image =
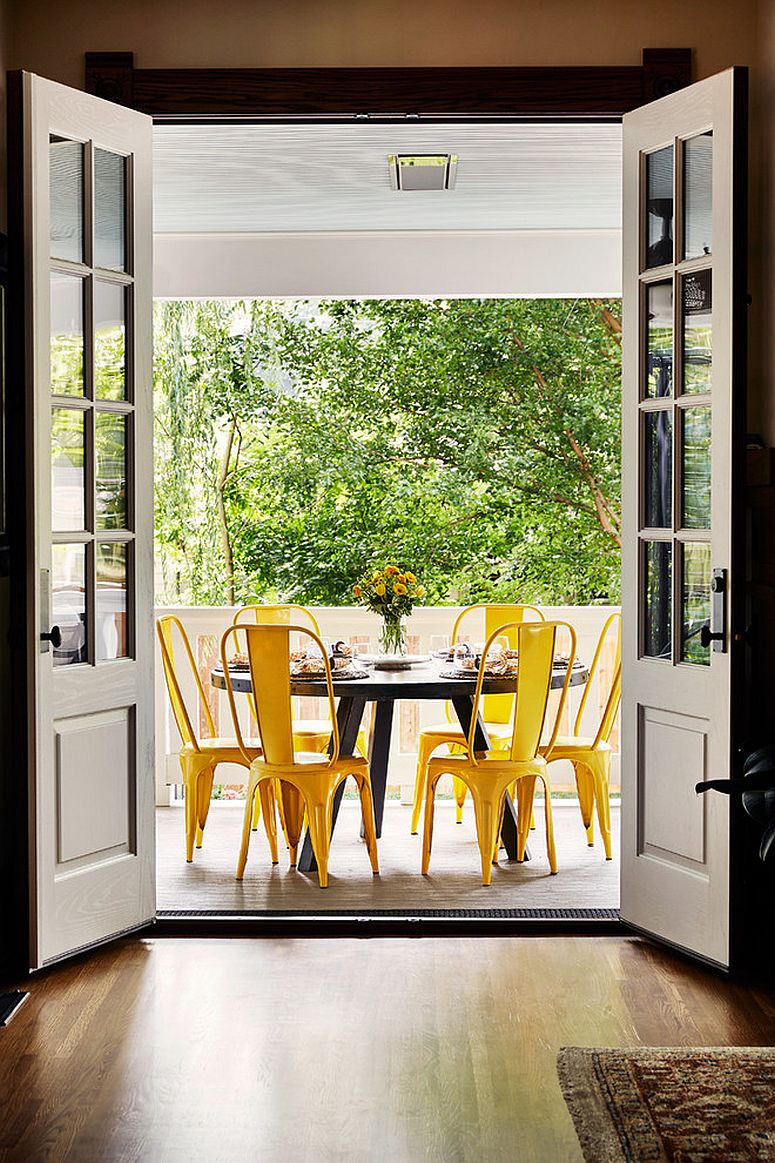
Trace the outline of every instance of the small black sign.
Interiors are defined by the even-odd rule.
[[[712,270],[704,270],[692,274],[686,275],[683,281],[683,310],[685,316],[710,314],[712,306]]]

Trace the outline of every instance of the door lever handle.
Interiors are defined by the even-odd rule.
[[[724,632],[712,632],[706,623],[701,627],[699,635],[700,643],[703,648],[707,648],[715,641],[724,642]]]
[[[51,642],[54,649],[60,649],[62,642],[62,637],[60,628],[55,624],[48,632],[41,632],[40,637],[41,641]]]

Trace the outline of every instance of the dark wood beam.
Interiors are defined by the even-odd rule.
[[[132,53],[86,53],[86,91],[134,108],[158,119],[241,118],[316,118],[351,119],[399,116],[448,117],[617,117],[640,105],[687,85],[691,79],[691,49],[646,49],[641,66],[371,68],[226,69],[135,69]]]

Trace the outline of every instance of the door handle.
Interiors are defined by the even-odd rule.
[[[50,642],[55,649],[60,649],[62,642],[62,636],[60,628],[56,625],[53,625],[49,631],[41,632],[40,637],[41,641],[46,642]]]
[[[700,643],[703,648],[711,647],[715,652],[727,652],[726,620],[727,614],[727,571],[723,569],[713,569],[710,586],[711,594],[711,609],[710,624],[703,625],[700,630]]]
[[[701,627],[700,632],[700,643],[703,648],[706,648],[710,646],[712,642],[723,641],[724,636],[722,632],[711,632],[710,627],[706,624]]]

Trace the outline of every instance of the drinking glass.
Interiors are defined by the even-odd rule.
[[[498,635],[490,644],[487,654],[487,664],[489,668],[502,668],[505,663],[505,654],[508,648],[508,639],[504,636]]]
[[[449,648],[449,636],[444,634],[435,634],[430,636],[430,653],[435,656],[448,652]]]
[[[471,669],[467,664],[473,660],[474,656],[469,645],[464,642],[459,642],[454,645],[453,656],[454,664],[456,668],[465,669]]]
[[[357,640],[351,640],[351,655],[353,662],[358,662],[363,666],[366,660],[372,655],[372,647],[370,638],[364,638],[362,637]]]

